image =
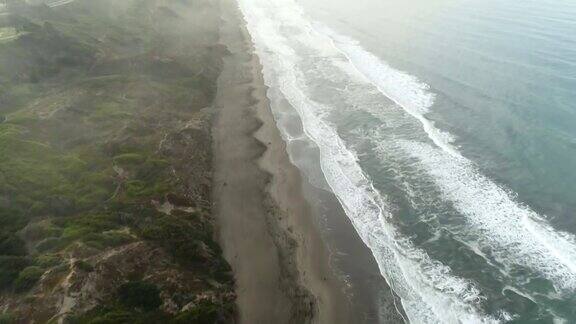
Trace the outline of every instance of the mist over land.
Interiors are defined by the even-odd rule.
[[[348,0],[0,0],[0,323],[570,323],[576,321],[576,210],[575,187],[576,140],[575,24],[576,6],[561,0],[498,1]]]
[[[173,322],[227,321],[234,317],[234,296],[231,270],[215,240],[211,210],[211,176],[210,107],[216,92],[216,80],[220,72],[225,48],[218,44],[220,18],[217,4],[209,1],[99,1],[8,2],[0,16],[0,277],[2,321],[23,323],[70,322]]]
[[[259,62],[237,4],[232,1],[176,0],[14,1],[0,7],[0,317],[1,323],[270,323],[343,322],[351,320],[343,283],[331,269],[330,255],[311,216],[310,206],[304,198],[302,177],[290,161],[270,110]]]

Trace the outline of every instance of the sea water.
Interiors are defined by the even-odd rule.
[[[435,1],[413,0],[238,0],[261,63],[273,111],[287,142],[306,141],[317,148],[321,180],[310,176],[311,183],[334,193],[350,221],[350,227],[370,250],[383,277],[400,299],[406,320],[415,323],[494,323],[503,322],[576,323],[576,90],[576,3],[562,0],[441,0]],[[302,132],[290,134],[289,116],[298,116]]]

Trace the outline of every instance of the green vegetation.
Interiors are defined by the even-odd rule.
[[[15,318],[12,314],[8,313],[3,313],[5,314],[0,314],[0,324],[12,324],[15,322]]]
[[[129,282],[120,286],[118,290],[118,294],[120,303],[127,307],[140,309],[148,311],[155,310],[162,304],[162,300],[160,298],[160,290],[155,285],[140,281],[136,281],[132,282]]]
[[[15,285],[16,291],[21,292],[25,291],[33,287],[36,283],[40,279],[44,272],[42,268],[35,266],[31,266],[22,270],[18,275],[15,281]]]
[[[63,261],[61,256],[57,254],[45,254],[38,256],[35,260],[35,265],[39,266],[41,268],[48,268],[55,267],[61,265]]]
[[[203,301],[189,310],[182,312],[176,316],[170,316],[160,311],[153,309],[150,310],[130,308],[118,303],[105,306],[101,306],[81,316],[71,319],[69,323],[76,324],[154,324],[158,323],[175,324],[210,324],[217,323],[218,319],[222,316],[224,310],[231,312],[230,305],[224,305],[218,304],[208,301]]]
[[[5,232],[0,234],[0,255],[15,256],[19,256],[26,255],[26,251],[25,244],[19,237],[12,233],[7,233]]]
[[[158,310],[158,308],[162,302],[159,296],[160,292],[156,286],[152,284],[140,281],[133,281],[124,284],[119,287],[117,293],[118,299],[112,301],[100,306],[85,314],[72,319],[71,323],[75,324],[118,323],[133,323],[150,324],[154,323],[187,324],[191,323],[198,324],[214,324],[223,313],[232,311],[231,305],[222,305],[209,300],[203,300],[194,305],[189,309],[175,316],[170,316]]]
[[[191,310],[184,312],[176,317],[174,321],[176,323],[189,323],[206,324],[210,324],[215,323],[219,315],[222,306],[209,302],[203,302],[191,309]]]
[[[0,289],[4,289],[12,287],[15,281],[19,277],[19,273],[31,264],[30,260],[26,258],[22,257],[10,256],[0,256]]]
[[[79,260],[75,262],[75,268],[81,271],[87,272],[91,272],[94,271],[94,267],[89,263],[83,260]]]
[[[229,269],[213,236],[207,192],[200,184],[183,181],[182,158],[188,164],[199,163],[198,169],[207,169],[205,147],[192,152],[175,144],[167,149],[161,148],[189,120],[212,101],[220,63],[211,46],[216,43],[217,34],[206,33],[196,39],[187,38],[188,29],[176,24],[178,15],[167,8],[158,11],[153,0],[80,0],[57,9],[40,6],[21,6],[0,19],[0,294],[24,294],[38,288],[37,282],[52,268],[68,272],[73,259],[73,268],[86,274],[97,270],[90,258],[115,248],[143,240],[166,249],[177,267],[194,273],[202,288],[209,287],[208,280],[215,280],[226,289],[233,287]],[[212,323],[218,314],[231,313],[231,302],[200,304],[180,314],[168,315],[158,308],[161,303],[159,287],[139,281],[126,284],[104,304],[85,314],[78,314],[75,320],[81,323],[157,323],[162,321]],[[195,206],[194,210],[175,210],[169,214],[158,211],[158,205],[168,201],[168,197],[176,197],[181,206]],[[0,323],[30,315],[13,314],[0,317]],[[193,2],[182,0],[170,5],[189,6]],[[154,19],[141,19],[154,12]],[[207,5],[200,1],[194,1],[195,5]]]

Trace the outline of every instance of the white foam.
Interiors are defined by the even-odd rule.
[[[472,162],[464,158],[452,156],[439,149],[426,144],[410,141],[404,141],[399,143],[407,154],[418,159],[425,170],[434,180],[447,200],[453,202],[455,208],[465,217],[472,230],[478,231],[481,242],[490,247],[500,263],[524,266],[536,271],[553,283],[556,289],[571,292],[576,291],[576,241],[573,235],[557,231],[547,224],[543,218],[527,206],[517,203],[511,194],[480,173]]]
[[[47,0],[46,5],[52,8],[57,7],[71,3],[75,1],[76,0],[57,0],[55,1],[48,1]]]
[[[306,135],[319,146],[322,169],[327,181],[341,203],[359,235],[373,253],[383,275],[401,299],[405,311],[411,321],[418,323],[470,323],[497,322],[497,320],[481,314],[477,308],[481,295],[473,284],[452,274],[449,268],[432,259],[423,251],[414,247],[410,241],[402,237],[389,222],[388,206],[357,163],[357,158],[345,145],[332,126],[321,117],[327,108],[310,99],[306,92],[306,83],[297,63],[302,59],[282,34],[281,29],[290,29],[292,38],[297,38],[310,49],[317,50],[317,54],[328,60],[334,60],[334,65],[343,64],[342,59],[332,46],[329,39],[315,33],[294,2],[290,0],[265,1],[261,0],[240,0],[241,9],[246,19],[248,27],[264,69],[264,78],[268,86],[279,89],[301,117]]]
[[[557,289],[572,292],[576,290],[576,239],[573,235],[555,230],[547,224],[544,218],[529,208],[516,202],[508,192],[480,173],[473,163],[463,157],[451,143],[453,139],[452,135],[436,128],[433,123],[423,115],[428,112],[434,101],[434,96],[429,90],[428,85],[405,73],[394,69],[378,58],[365,50],[354,40],[338,34],[322,25],[316,23],[315,30],[331,38],[334,44],[348,59],[359,73],[372,83],[386,96],[419,121],[427,135],[439,149],[434,148],[425,144],[404,142],[403,147],[413,155],[417,155],[443,191],[447,200],[454,202],[459,211],[487,236],[485,238],[501,257],[499,261],[508,265],[513,264],[525,266],[537,271],[552,282]],[[350,74],[350,69],[342,69]]]
[[[433,93],[429,91],[429,85],[420,81],[415,77],[401,71],[394,69],[374,55],[365,50],[354,40],[336,33],[330,29],[320,24],[315,24],[315,30],[328,36],[332,41],[335,47],[339,49],[344,56],[349,60],[357,71],[378,88],[381,93],[404,109],[409,114],[419,121],[431,140],[438,146],[448,153],[454,156],[460,156],[459,152],[451,144],[454,139],[450,133],[442,131],[434,126],[433,122],[427,119],[424,115],[429,112],[430,107],[433,105],[435,97]]]

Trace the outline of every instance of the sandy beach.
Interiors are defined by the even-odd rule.
[[[333,0],[0,0],[0,324],[57,323],[204,324],[411,323],[576,323],[576,173],[572,172],[576,163],[576,73],[574,23],[576,8],[562,1],[365,0],[361,3]]]
[[[235,272],[239,319],[241,323],[349,323],[349,306],[341,283],[330,268],[329,255],[320,235],[310,216],[310,207],[303,195],[300,171],[291,164],[283,141],[277,128],[266,97],[266,90],[261,74],[261,67],[246,30],[240,13],[234,1],[222,0],[221,5],[223,14],[222,43],[231,53],[224,59],[224,69],[219,79],[216,103],[218,111],[213,130],[214,144],[214,200],[220,240],[226,257]]]
[[[92,35],[109,35],[108,25],[135,27],[115,36],[129,42],[137,35],[146,35],[147,46],[116,46],[114,37],[70,58],[85,62],[73,68],[61,61],[61,83],[56,89],[38,93],[38,100],[18,91],[18,83],[7,87],[14,98],[26,103],[19,112],[35,117],[20,122],[15,114],[0,115],[0,125],[5,130],[15,126],[28,128],[27,139],[36,138],[41,147],[34,141],[22,141],[18,132],[2,139],[5,148],[14,141],[27,150],[12,150],[1,166],[17,164],[19,168],[4,167],[1,178],[17,187],[22,198],[44,187],[37,214],[31,215],[25,202],[15,210],[29,223],[10,220],[0,235],[0,242],[17,242],[0,246],[0,264],[0,273],[9,279],[0,284],[0,322],[7,318],[16,323],[45,322],[54,319],[80,318],[82,322],[124,314],[130,323],[167,323],[176,318],[187,323],[373,323],[384,308],[380,292],[390,295],[368,249],[359,238],[333,192],[315,187],[306,166],[313,166],[317,177],[323,177],[315,152],[296,152],[277,113],[293,107],[277,105],[276,89],[265,86],[264,70],[236,0],[164,6],[164,1],[147,2],[146,9],[109,0],[104,2],[76,1],[58,7],[22,7],[34,22],[36,11],[55,11],[54,24],[69,19],[85,25],[85,13],[90,11],[89,33],[76,34],[76,26],[58,25],[63,31],[49,26],[20,36],[22,41],[8,40],[14,51],[0,51],[0,60],[20,61],[22,54],[35,55],[54,49],[53,56],[59,58],[61,46],[76,46]],[[37,66],[15,65],[11,73],[25,83],[27,76],[52,63],[36,60]],[[144,312],[119,290],[148,295],[157,301]],[[29,186],[25,180],[43,162],[43,172]],[[17,196],[0,192],[0,205],[10,205]],[[155,25],[139,24],[143,11]],[[54,185],[44,186],[42,180],[56,174]],[[87,162],[70,172],[79,155]],[[297,117],[290,126],[303,130]],[[50,193],[54,186],[71,191]],[[123,14],[109,16],[108,7]],[[100,193],[85,196],[84,188]],[[107,57],[91,55],[111,50]],[[34,36],[47,42],[25,41]],[[18,26],[2,30],[11,34]],[[53,38],[63,42],[54,47]],[[48,74],[42,82],[52,82]],[[45,162],[47,151],[52,158]]]

